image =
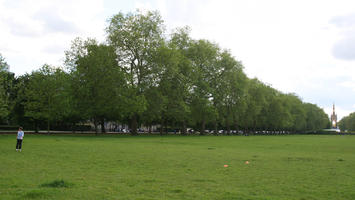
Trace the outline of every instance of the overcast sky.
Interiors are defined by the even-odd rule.
[[[74,0],[0,0],[0,52],[10,66],[10,70],[18,76],[40,68],[45,63],[57,66],[63,66],[64,51],[69,49],[72,40],[76,37],[92,37],[101,41],[105,40],[105,29],[108,18],[121,11],[127,13],[136,9],[157,10],[161,13],[168,31],[181,26],[190,26],[192,30],[191,35],[194,39],[207,39],[219,44],[221,48],[230,49],[235,58],[243,63],[245,71],[250,78],[256,77],[262,81],[283,92],[290,93],[296,93],[303,101],[317,104],[330,114],[334,101],[339,119],[355,111],[355,1],[349,0],[227,0]]]

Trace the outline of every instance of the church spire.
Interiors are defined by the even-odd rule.
[[[335,113],[335,105],[333,102],[333,113],[331,115],[331,122],[332,128],[337,128],[337,115]]]

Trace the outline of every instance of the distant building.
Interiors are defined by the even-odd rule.
[[[335,113],[335,106],[333,103],[333,111],[331,115],[331,125],[333,129],[336,129],[337,127],[337,115]]]

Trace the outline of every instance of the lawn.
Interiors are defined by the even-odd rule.
[[[329,199],[355,199],[355,136],[323,136],[319,135],[263,136],[150,136],[116,136],[108,135],[100,136],[60,135],[32,135],[26,134],[24,140],[22,153],[15,151],[16,135],[0,135],[0,199],[133,199],[219,199],[223,200],[234,199],[238,200],[247,199],[294,200]]]

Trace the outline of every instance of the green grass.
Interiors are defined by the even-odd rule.
[[[287,200],[355,199],[355,136],[306,136],[302,135],[290,136],[224,136],[220,137],[212,136],[164,136],[140,136],[136,137],[126,136],[87,136],[65,135],[54,136],[38,135],[25,135],[22,153],[15,151],[16,135],[0,135],[0,199],[128,199],[216,199],[231,200],[254,199]],[[230,165],[226,169],[223,165]],[[249,164],[244,163],[249,160]]]

